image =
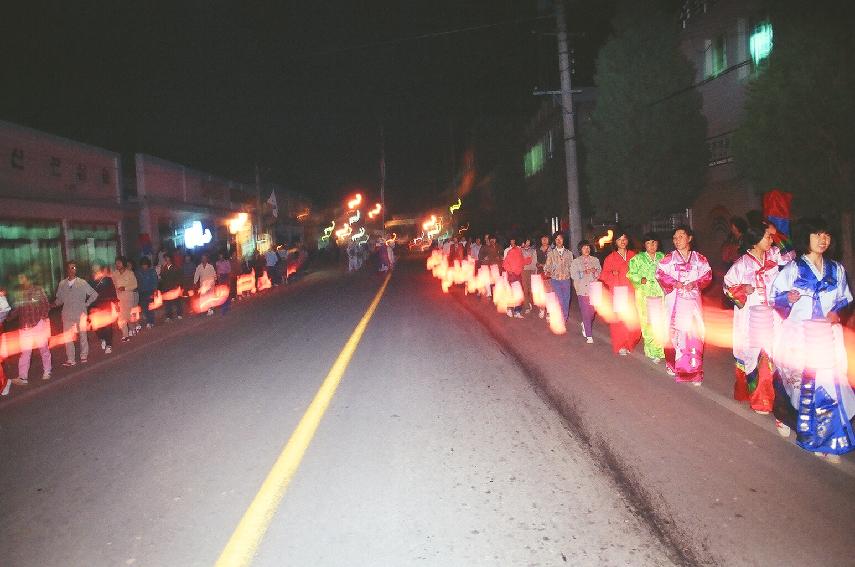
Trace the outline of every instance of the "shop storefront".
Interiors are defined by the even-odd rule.
[[[78,262],[78,273],[83,277],[89,277],[91,263],[96,261],[111,264],[122,249],[122,230],[125,217],[119,185],[121,174],[119,154],[17,125],[0,121],[0,244],[0,285],[13,289],[17,286],[18,273],[26,273],[51,296],[64,275],[64,262],[72,259]]]
[[[51,296],[63,275],[62,227],[60,222],[47,222],[0,220],[0,286],[13,290],[17,284],[18,274],[25,273],[36,283],[45,287],[46,292]]]

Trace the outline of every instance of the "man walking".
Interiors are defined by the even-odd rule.
[[[66,279],[59,283],[56,295],[55,305],[62,308],[61,315],[64,332],[68,335],[65,344],[67,359],[62,366],[71,367],[76,365],[75,339],[79,337],[80,351],[80,363],[86,363],[88,359],[88,339],[86,317],[87,310],[98,297],[97,293],[84,279],[77,277],[77,266],[74,260],[66,262]]]
[[[564,248],[564,240],[563,235],[559,234],[555,238],[555,247],[548,252],[546,263],[544,267],[544,272],[550,279],[551,284],[561,307],[563,319],[565,322],[569,315],[569,307],[571,295],[571,265],[573,258],[572,252],[568,249]]]

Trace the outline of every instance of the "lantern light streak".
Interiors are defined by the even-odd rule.
[[[351,238],[354,242],[360,239],[364,236],[366,235],[365,227],[360,227],[358,231],[356,233],[355,232]]]
[[[380,213],[382,209],[382,205],[379,203],[377,203],[374,208],[370,211],[368,212],[368,216],[371,220],[372,219]]]
[[[335,232],[338,239],[342,239],[348,236],[353,232],[349,224],[345,223],[342,228]]]
[[[308,217],[310,213],[308,209],[303,212],[296,215],[296,218],[301,221]]]
[[[611,243],[613,239],[614,233],[613,229],[608,229],[606,235],[598,239],[598,246],[601,250],[605,244]]]
[[[361,218],[359,210],[356,210],[354,215],[350,216],[348,220],[348,224],[353,225],[359,222],[360,218]]]
[[[456,203],[452,204],[449,208],[450,213],[452,214],[456,211],[460,209],[462,205],[462,202],[460,198],[458,198]]]
[[[242,212],[237,215],[237,217],[229,221],[229,230],[231,234],[236,234],[242,230],[246,224],[248,219],[248,215],[246,212]]]
[[[358,192],[354,197],[354,198],[348,201],[348,209],[352,210],[354,209],[361,204],[362,200],[362,195]]]

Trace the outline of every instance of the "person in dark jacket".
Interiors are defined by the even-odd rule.
[[[182,305],[182,300],[180,296],[180,290],[183,276],[179,268],[175,265],[171,254],[164,255],[164,261],[161,271],[159,287],[164,297],[163,301],[165,309],[166,322],[170,322],[176,317],[180,320],[183,314]]]
[[[151,264],[151,260],[144,256],[140,261],[140,267],[136,275],[138,284],[139,304],[145,323],[146,328],[153,327],[155,320],[154,313],[150,308],[153,297],[158,288],[158,278],[157,273]]]
[[[89,317],[90,323],[95,329],[95,333],[105,354],[112,353],[114,310],[118,311],[118,299],[115,287],[107,269],[96,263],[92,263],[93,280],[89,283],[98,295],[95,301],[89,308]]]

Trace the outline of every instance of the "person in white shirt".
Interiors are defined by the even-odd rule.
[[[199,294],[204,295],[213,292],[216,284],[216,272],[214,266],[209,262],[209,258],[207,254],[203,254],[200,263],[196,268],[193,284],[198,287]],[[213,309],[208,309],[208,316],[213,315]]]
[[[75,338],[79,338],[80,348],[80,363],[86,363],[88,359],[88,339],[85,321],[88,307],[97,299],[98,293],[84,280],[77,277],[77,264],[73,260],[66,263],[66,270],[67,278],[58,284],[54,306],[62,306],[61,314],[64,332],[72,334],[67,339],[65,343],[67,359],[63,366],[69,367],[76,365]]]
[[[481,246],[481,238],[476,238],[474,242],[470,244],[469,251],[469,257],[473,260],[477,262]]]

